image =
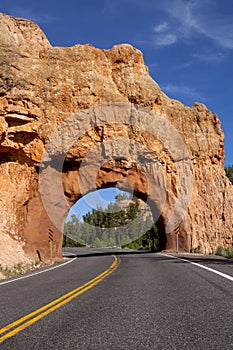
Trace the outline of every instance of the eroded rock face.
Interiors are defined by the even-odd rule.
[[[164,248],[175,249],[175,232],[165,232],[171,212],[179,194],[178,188],[184,179],[179,177],[179,164],[185,159],[179,159],[161,139],[148,131],[154,122],[154,115],[159,115],[170,123],[183,140],[187,151],[189,166],[185,168],[186,177],[193,176],[192,188],[182,188],[183,195],[193,192],[185,215],[178,216],[182,211],[182,204],[177,207],[177,219],[181,220],[180,249],[188,251],[200,245],[204,252],[210,252],[219,245],[228,246],[232,244],[233,220],[233,188],[224,173],[224,137],[218,117],[199,102],[189,107],[167,97],[150,77],[141,52],[129,45],[118,45],[109,50],[100,50],[90,45],[76,45],[70,48],[52,47],[43,33],[36,24],[24,19],[17,19],[1,14],[0,19],[0,156],[1,195],[0,200],[0,234],[9,236],[20,243],[28,257],[34,259],[40,257],[44,260],[49,259],[48,228],[54,228],[53,258],[61,257],[62,224],[69,208],[64,202],[63,193],[50,198],[47,205],[59,218],[59,223],[54,224],[43,205],[38,185],[39,173],[44,146],[56,129],[71,116],[77,115],[75,126],[69,125],[69,132],[63,134],[60,130],[59,146],[43,164],[43,171],[48,171],[50,178],[49,187],[44,190],[47,196],[57,190],[58,162],[64,158],[62,181],[65,197],[70,206],[84,193],[77,181],[80,165],[87,168],[86,179],[88,191],[95,188],[106,187],[118,184],[120,188],[132,187],[141,199],[145,200],[149,193],[147,172],[165,192],[165,202],[160,205],[160,191],[148,197],[152,209],[160,213],[158,224]],[[146,160],[145,170],[140,164],[140,154],[135,155],[131,143],[124,147],[124,157],[120,153],[116,158],[111,142],[115,139],[130,140],[146,147],[154,156],[154,162]],[[96,147],[101,147],[105,160],[96,173],[93,159],[85,160],[90,151]],[[102,119],[106,121],[109,117],[104,110],[99,112],[102,105],[114,105],[111,122],[100,125]],[[75,129],[80,136],[66,152],[65,158],[62,142],[67,143],[74,133]],[[123,110],[133,117],[133,126],[126,123],[119,123],[119,115]],[[167,140],[173,140],[172,131],[166,130]],[[142,117],[144,107],[151,119]],[[162,168],[164,183],[157,174]],[[87,181],[93,177],[96,181]],[[149,124],[143,126],[142,122]]]

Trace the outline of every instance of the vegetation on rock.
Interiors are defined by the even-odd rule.
[[[30,263],[26,263],[20,262],[11,267],[5,266],[4,267],[1,263],[0,266],[0,273],[3,277],[4,278],[8,278],[19,275],[24,274],[31,271],[35,270],[35,269],[40,267],[44,265],[40,262],[38,261],[34,261]]]

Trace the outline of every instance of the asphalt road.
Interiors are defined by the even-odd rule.
[[[68,263],[58,268],[6,284],[0,284],[0,322],[2,343],[0,345],[1,350],[22,350],[73,349],[86,350],[149,349],[206,350],[211,349],[215,350],[233,349],[233,278],[233,262],[221,258],[181,256],[182,260],[159,254],[149,253],[128,253],[124,251],[102,250],[80,250],[72,249],[68,252],[77,256]],[[189,261],[197,263],[212,270],[205,270],[198,265],[192,265]],[[212,269],[225,274],[219,276]],[[5,326],[17,321],[6,330]],[[68,296],[60,297],[73,290]],[[24,320],[16,321],[29,314]],[[10,337],[3,340],[5,334]],[[115,253],[116,259],[111,255]],[[54,305],[58,307],[53,310]]]

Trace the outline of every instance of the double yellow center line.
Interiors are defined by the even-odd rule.
[[[111,274],[117,268],[119,264],[119,259],[113,254],[114,260],[110,267],[100,274],[91,280],[79,287],[65,294],[49,303],[38,309],[30,313],[23,317],[22,317],[8,325],[0,329],[0,343],[7,339],[12,337],[29,326],[58,309],[83,293],[87,291],[99,283],[105,278]]]

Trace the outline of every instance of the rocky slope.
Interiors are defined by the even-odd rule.
[[[150,77],[141,52],[129,45],[118,45],[108,50],[100,50],[90,45],[77,45],[68,48],[52,47],[39,27],[30,21],[0,14],[0,174],[1,178],[0,187],[0,237],[8,236],[19,243],[28,258],[45,260],[49,258],[48,228],[54,231],[53,258],[61,256],[62,225],[68,209],[82,194],[96,188],[112,186],[117,183],[120,188],[132,187],[141,199],[149,199],[152,210],[159,212],[158,228],[166,249],[175,249],[174,227],[175,221],[180,222],[180,248],[187,251],[200,245],[204,252],[210,252],[219,245],[232,245],[233,219],[233,188],[224,173],[224,137],[217,115],[209,111],[203,104],[197,103],[189,107],[167,97]],[[56,142],[52,141],[51,152],[41,168],[48,177],[41,197],[38,184],[40,165],[45,143],[50,140],[54,130],[58,130]],[[101,148],[104,161],[96,169],[96,156],[92,155],[87,159],[88,152],[97,147]],[[86,181],[82,189],[76,180],[83,163],[83,177]],[[156,161],[149,162],[145,149],[141,150],[139,145],[143,145],[149,150]],[[58,176],[61,170],[64,193],[57,195],[60,180]],[[149,193],[149,183],[156,183],[156,191]],[[132,125],[118,115],[126,115],[133,120]],[[131,140],[130,142],[114,144],[113,139]],[[140,151],[147,163],[140,165]],[[184,141],[179,144],[175,148],[179,137]],[[42,204],[43,194],[48,202]],[[57,165],[57,161],[63,162],[61,168]],[[176,200],[180,195],[184,202]],[[69,131],[61,133],[64,128]]]

